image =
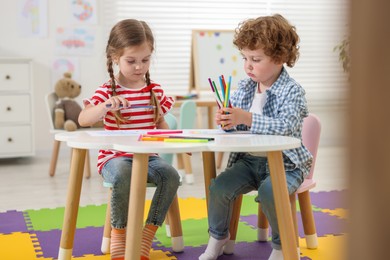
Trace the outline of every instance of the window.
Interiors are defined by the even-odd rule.
[[[346,88],[346,76],[338,59],[338,54],[333,51],[334,46],[340,43],[347,31],[347,22],[348,0],[298,0],[294,1],[280,0],[243,0],[239,1],[227,0],[168,0],[164,1],[154,0],[144,0],[140,1],[128,0],[102,0],[102,20],[105,30],[105,35],[108,35],[110,29],[117,21],[128,18],[132,18],[144,20],[150,25],[154,33],[156,41],[156,51],[151,69],[151,78],[165,86],[167,92],[174,95],[187,94],[189,87],[191,52],[191,35],[192,29],[235,29],[242,20],[275,13],[279,13],[286,17],[296,27],[301,39],[300,46],[300,57],[294,68],[288,69],[291,76],[295,78],[306,90],[309,97],[314,95],[323,99],[327,97],[333,101],[341,97],[340,93]]]

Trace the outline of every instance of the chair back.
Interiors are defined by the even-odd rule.
[[[319,117],[314,114],[310,113],[309,116],[304,119],[302,133],[302,140],[305,147],[310,151],[313,156],[313,162],[311,167],[310,172],[306,179],[312,179],[314,172],[318,148],[319,146],[321,130],[321,123]]]
[[[54,109],[58,100],[58,96],[53,92],[51,93],[50,93],[45,96],[45,100],[47,112],[49,118],[49,122],[51,130],[53,131],[55,130],[54,123]]]
[[[185,100],[180,107],[180,117],[178,129],[192,129],[195,127],[196,111],[196,105],[195,101],[191,100]]]
[[[171,113],[168,112],[164,117],[164,118],[167,123],[169,127],[169,129],[177,129],[178,124],[177,121],[176,117]]]

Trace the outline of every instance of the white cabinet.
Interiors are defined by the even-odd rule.
[[[33,98],[32,75],[32,65],[31,60],[27,59],[11,58],[0,58],[0,158],[20,157],[31,156],[35,154],[33,126]]]

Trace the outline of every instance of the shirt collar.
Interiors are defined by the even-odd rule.
[[[283,91],[284,90],[280,87],[284,85],[284,83],[288,81],[290,77],[287,71],[283,66],[282,69],[282,70],[277,80],[272,84],[270,88],[265,91],[268,92],[271,94],[280,95]],[[249,79],[249,84],[245,84],[247,88],[252,90],[257,88],[257,82],[256,82],[251,79]]]
[[[276,95],[280,95],[283,91],[283,88],[282,88],[289,79],[289,75],[287,71],[283,66],[282,69],[282,70],[278,78],[271,86],[267,91],[272,94]]]

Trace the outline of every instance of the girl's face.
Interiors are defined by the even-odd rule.
[[[283,64],[283,63],[278,64],[271,60],[269,56],[265,55],[263,49],[251,50],[245,48],[245,49],[240,50],[244,60],[244,67],[245,71],[250,78],[256,82],[261,83],[264,87],[269,87],[276,81],[280,74]]]
[[[118,63],[119,69],[119,74],[118,79],[120,84],[126,87],[133,88],[139,88],[144,86],[145,82],[144,77],[147,71],[149,70],[152,51],[149,44],[146,42],[138,46],[133,46],[125,48],[122,56],[118,57],[120,58],[114,61]]]

